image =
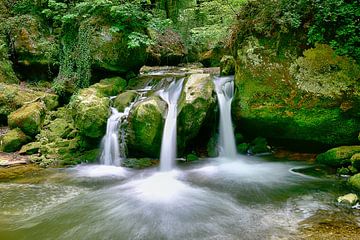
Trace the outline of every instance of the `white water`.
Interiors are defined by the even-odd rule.
[[[233,98],[234,92],[234,87],[233,76],[228,77],[218,77],[214,79],[214,85],[215,83],[217,97],[220,110],[220,121],[219,140],[220,156],[225,158],[232,159],[236,159],[236,155],[237,153],[236,149],[235,140],[232,124],[231,115],[231,103]]]
[[[176,157],[176,141],[177,133],[176,129],[177,125],[177,103],[180,96],[184,79],[180,79],[180,80],[172,82],[167,89],[160,90],[159,95],[163,100],[167,102],[168,106],[168,110],[164,128],[163,132],[161,148],[160,161],[160,171],[168,171],[172,169],[174,165]]]

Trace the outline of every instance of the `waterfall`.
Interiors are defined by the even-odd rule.
[[[234,92],[234,88],[233,75],[228,77],[218,77],[214,79],[217,97],[220,110],[220,123],[219,138],[220,156],[231,159],[235,159],[237,154],[235,140],[232,123],[231,116],[231,103],[233,98]]]
[[[177,124],[177,103],[180,96],[184,79],[180,79],[180,80],[172,82],[167,89],[160,90],[159,95],[163,100],[167,102],[168,108],[162,139],[160,159],[160,171],[168,171],[172,169],[175,162],[177,150],[176,152],[176,146],[177,130],[176,132]]]
[[[102,141],[102,148],[101,146],[102,152],[100,158],[100,163],[106,165],[111,165],[120,166],[122,159],[126,158],[126,133],[125,128],[121,127],[127,122],[127,117],[132,107],[136,101],[135,99],[129,106],[124,109],[124,112],[118,112],[116,108],[111,107],[111,112],[112,112],[111,116],[107,119],[107,126],[106,133]],[[120,130],[120,136],[118,135]]]

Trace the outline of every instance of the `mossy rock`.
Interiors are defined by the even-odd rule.
[[[354,167],[359,170],[360,170],[360,153],[355,153],[351,158],[350,160],[353,167]]]
[[[129,168],[140,169],[146,168],[158,165],[159,164],[159,160],[147,158],[126,158],[128,159],[124,159],[124,160],[121,164],[121,166]]]
[[[294,37],[285,35],[279,40],[288,38],[288,44],[279,45],[276,39],[250,37],[240,45],[237,51],[235,83],[236,87],[236,93],[233,105],[234,119],[238,129],[249,137],[262,136],[294,149],[303,150],[311,147],[315,150],[327,147],[356,144],[360,126],[360,119],[353,114],[351,109],[341,108],[341,103],[346,101],[349,108],[357,107],[360,95],[358,89],[360,89],[356,81],[360,76],[358,67],[351,59],[337,56],[330,48],[319,46],[312,50],[307,51],[305,57],[299,57],[300,44]],[[339,75],[347,81],[340,83],[338,79]],[[322,84],[327,84],[321,91],[316,91]],[[336,91],[338,85],[344,92]],[[308,79],[303,73],[311,74]],[[322,61],[316,54],[325,58]],[[318,60],[315,66],[314,58]]]
[[[189,153],[191,154],[186,155],[186,161],[195,161],[199,159],[197,155],[193,153]]]
[[[349,185],[358,191],[360,191],[360,173],[359,173],[355,175],[351,177],[350,177],[348,181]]]
[[[233,56],[226,55],[222,57],[220,63],[220,72],[222,76],[234,75],[235,73],[235,60]]]
[[[19,154],[26,155],[31,155],[39,152],[40,146],[41,148],[41,143],[39,142],[32,142],[22,146],[19,152]]]
[[[249,152],[253,154],[266,153],[270,152],[270,150],[268,146],[267,140],[265,138],[261,137],[257,137],[250,143]]]
[[[250,149],[250,144],[246,143],[240,143],[242,144],[238,144],[237,147],[237,152],[243,154],[249,153],[248,152],[249,147]]]
[[[323,164],[336,167],[340,167],[342,165],[346,163],[350,163],[350,160],[353,155],[357,153],[360,153],[360,146],[342,146],[335,148],[331,149],[324,153],[319,154],[316,159],[317,162]]]
[[[107,119],[110,113],[109,110],[110,103],[108,98],[104,97],[99,97],[96,90],[90,88],[88,89],[81,90],[79,94],[72,100],[70,104],[72,111],[74,122],[75,127],[79,130],[80,134],[86,137],[93,138],[100,138],[105,134],[106,128]]]
[[[33,137],[40,132],[41,127],[45,116],[45,112],[46,108],[45,104],[41,102],[34,102],[29,104],[25,105],[14,112],[11,113],[8,118],[8,124],[10,128],[19,128],[26,134]]]
[[[191,140],[198,136],[200,131],[207,121],[214,109],[216,105],[216,99],[214,95],[214,85],[212,81],[212,77],[208,74],[193,74],[188,77],[183,87],[183,90],[180,96],[178,107],[179,114],[178,115],[178,147],[180,151],[186,147]],[[209,141],[205,137],[201,140],[205,142]]]
[[[119,94],[113,101],[113,105],[119,112],[123,112],[127,106],[128,107],[130,104],[130,103],[134,101],[138,95],[136,91],[130,91],[132,90]]]
[[[0,138],[1,145],[0,147],[1,151],[8,152],[14,152],[20,149],[22,145],[23,145],[29,141],[29,137],[24,134],[19,128],[14,128],[16,129],[13,129],[8,132]]]
[[[161,100],[157,97],[153,96],[135,105],[129,117],[129,133],[128,144],[129,152],[131,156],[146,156],[158,158],[159,154],[161,145],[162,134],[164,123],[164,119],[163,114],[166,108],[166,103]]]
[[[121,92],[126,88],[127,82],[123,78],[119,77],[114,77],[110,78],[107,78],[100,81],[100,82],[93,85],[90,87],[96,89],[98,93],[102,96],[106,97],[115,96]]]

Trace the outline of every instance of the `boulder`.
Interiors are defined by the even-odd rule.
[[[353,155],[350,160],[352,165],[352,166],[359,170],[360,170],[360,153],[357,153]]]
[[[350,163],[350,160],[353,155],[357,153],[360,153],[360,146],[343,146],[335,148],[329,150],[324,153],[319,154],[316,159],[317,162],[323,164],[335,167],[339,167],[343,164],[346,163]]]
[[[348,204],[351,205],[351,206],[356,204],[358,200],[358,196],[357,195],[353,193],[348,193],[350,194],[347,194],[343,196],[338,197],[337,201],[340,203]]]
[[[249,153],[248,152],[248,150],[250,146],[250,144],[246,143],[240,143],[242,144],[238,144],[237,147],[237,152],[243,154]]]
[[[102,79],[100,82],[93,85],[90,87],[96,89],[97,92],[102,96],[110,97],[111,96],[115,96],[121,92],[125,89],[127,84],[125,80],[123,78],[119,77],[114,77],[110,78]]]
[[[19,152],[19,154],[25,155],[29,155],[33,154],[38,153],[39,150],[41,146],[41,143],[39,142],[32,142],[22,146]]]
[[[10,128],[19,128],[26,134],[33,137],[40,132],[40,131],[45,115],[46,105],[42,102],[34,102],[26,105],[11,113],[8,118],[8,124]]]
[[[234,75],[235,73],[235,60],[233,56],[226,55],[222,57],[220,63],[220,71],[222,76]]]
[[[130,91],[132,90],[119,94],[113,101],[113,105],[119,112],[123,112],[127,106],[128,107],[130,104],[130,103],[134,101],[138,95],[136,91]]]
[[[159,157],[160,150],[161,146],[162,134],[164,123],[164,118],[163,114],[165,113],[166,103],[162,101],[159,97],[153,96],[135,105],[129,117],[129,129],[128,146],[130,155],[138,156]]]
[[[270,152],[270,147],[269,147],[266,139],[262,137],[257,137],[250,143],[249,152],[253,154],[266,153]]]
[[[6,152],[13,152],[19,150],[23,144],[27,143],[29,141],[29,137],[28,137],[18,128],[16,128],[11,130],[2,136],[1,135],[0,142],[0,150]]]
[[[185,148],[191,140],[198,136],[200,137],[202,142],[207,143],[209,138],[206,134],[199,136],[200,131],[207,123],[216,105],[216,99],[214,93],[214,85],[210,74],[191,74],[185,82],[178,104],[178,147],[180,151]],[[206,132],[211,132],[211,128],[210,130]]]
[[[359,173],[355,175],[351,177],[350,177],[348,181],[349,185],[358,191],[360,191],[360,173]]]
[[[106,125],[108,117],[110,113],[109,109],[110,103],[108,98],[99,96],[97,92],[94,88],[82,89],[79,94],[71,101],[70,105],[72,112],[75,127],[79,130],[79,133],[83,136],[91,138],[101,138],[105,134],[106,130]]]
[[[335,146],[356,144],[360,126],[360,118],[355,115],[355,108],[359,105],[360,93],[357,80],[360,76],[359,66],[354,61],[347,57],[339,56],[327,45],[318,45],[314,48],[303,51],[301,39],[290,35],[284,34],[278,39],[264,37],[260,38],[248,37],[238,44],[236,54],[236,71],[235,78],[236,92],[233,104],[234,122],[239,130],[249,137],[262,136],[279,144],[284,145],[295,150],[318,150]],[[288,44],[278,44],[285,40]]]

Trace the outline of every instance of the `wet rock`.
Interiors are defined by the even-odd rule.
[[[25,105],[14,112],[11,113],[8,118],[8,124],[10,128],[19,128],[26,134],[33,137],[40,132],[41,127],[45,116],[45,112],[46,108],[45,104],[41,102],[34,102],[29,104]]]
[[[193,153],[191,153],[186,156],[186,161],[195,161],[199,159],[197,155]]]
[[[348,204],[352,206],[353,205],[355,205],[358,200],[358,196],[357,195],[353,193],[348,193],[350,194],[347,194],[343,196],[338,197],[337,201],[340,203]]]
[[[158,98],[160,97],[153,96],[135,105],[129,117],[129,129],[128,146],[130,155],[137,156],[142,156],[159,157],[164,122],[164,118],[163,114],[165,113],[166,103]]]
[[[222,76],[234,75],[235,73],[235,60],[233,56],[226,55],[222,57],[220,63],[220,71]]]
[[[123,112],[125,109],[125,108],[129,106],[131,102],[133,102],[138,95],[136,91],[130,91],[132,90],[119,94],[113,101],[113,105],[119,112]]]
[[[78,129],[80,134],[86,137],[93,138],[99,138],[103,136],[106,131],[106,127],[107,119],[110,113],[109,110],[109,98],[99,96],[96,90],[91,88],[81,90],[79,94],[75,96],[75,97],[70,104],[74,120],[74,126]]]
[[[269,147],[266,139],[262,137],[256,137],[250,144],[250,146],[248,151],[253,154],[266,153],[270,152],[270,147]]]
[[[250,144],[246,143],[240,143],[242,144],[238,144],[237,147],[237,152],[242,153],[240,154],[244,154],[248,153],[248,150],[250,146]]]
[[[331,149],[324,153],[319,154],[316,159],[317,162],[323,164],[331,166],[338,167],[345,163],[350,163],[350,160],[353,155],[357,153],[360,153],[360,146],[343,146]]]
[[[191,140],[198,136],[201,129],[204,125],[212,112],[216,104],[216,99],[214,95],[214,85],[211,76],[208,74],[191,74],[188,78],[183,87],[183,90],[180,97],[178,107],[179,114],[178,117],[178,147],[181,151]],[[206,135],[204,135],[202,141],[207,143]]]
[[[2,136],[1,135],[0,142],[0,150],[6,152],[13,152],[19,150],[23,144],[27,143],[29,141],[29,137],[24,134],[19,128],[16,128],[11,130]]]

